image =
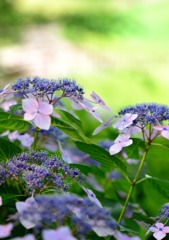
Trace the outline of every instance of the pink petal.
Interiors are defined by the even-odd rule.
[[[158,131],[162,131],[163,130],[163,126],[155,126],[152,128]]]
[[[49,115],[52,114],[53,110],[53,105],[50,104],[46,102],[43,102],[39,101],[38,111],[43,114],[45,115]]]
[[[130,139],[130,134],[120,134],[115,140],[114,142],[117,143],[119,143],[127,141]]]
[[[153,236],[158,240],[159,240],[163,239],[166,235],[167,234],[161,231],[158,231],[154,233]]]
[[[159,229],[155,227],[151,227],[148,229],[148,233],[149,231],[153,232],[157,232],[158,230]]]
[[[153,128],[156,130],[161,131],[165,130],[169,130],[169,126],[168,125],[166,126],[154,126]]]
[[[32,98],[27,98],[29,99],[23,99],[22,102],[22,106],[23,110],[27,113],[29,113],[34,114],[32,113],[37,113],[38,109],[38,101],[36,99]]]
[[[167,226],[166,225],[163,229],[164,234],[165,233],[169,233],[169,227]]]
[[[42,114],[38,113],[34,119],[33,120],[34,123],[38,128],[46,130],[49,130],[51,124],[51,120],[50,116],[49,116]]]
[[[89,199],[97,205],[102,208],[102,206],[100,202],[96,197],[92,190],[88,189],[84,187],[83,188],[87,195]]]
[[[165,227],[164,226],[164,224],[159,222],[158,221],[155,225],[158,229],[161,228]]]
[[[114,116],[113,116],[110,118],[105,122],[95,129],[92,135],[96,135],[97,134],[104,129],[108,127],[112,124],[112,120],[114,119]]]
[[[72,234],[69,228],[67,227],[62,226],[60,227],[59,228],[55,230],[49,229],[43,230],[42,234],[43,238],[43,240],[57,240],[55,239],[60,240],[78,240],[73,236],[72,235]]]
[[[119,119],[116,123],[116,124],[113,125],[113,127],[118,129],[119,130],[123,130],[127,127],[131,125],[132,123],[134,122],[132,121],[136,119],[138,115],[136,114],[127,113]]]
[[[11,223],[9,223],[5,225],[0,225],[0,238],[5,238],[9,236],[10,236],[11,232],[13,228],[13,224]]]
[[[96,103],[97,103],[106,110],[111,111],[111,109],[107,106],[106,105],[104,101],[93,91],[91,95],[90,95],[95,102]]]
[[[35,239],[34,235],[31,234],[27,234],[29,235],[25,235],[24,237],[17,237],[10,240],[35,240]]]
[[[133,140],[131,139],[127,140],[129,141],[124,142],[120,145],[122,145],[122,147],[126,147],[132,144],[133,142]]]
[[[122,149],[122,147],[120,143],[116,143],[112,145],[109,149],[110,156],[111,155],[113,155],[121,151]]]
[[[98,108],[96,107],[93,108],[89,110],[90,112],[98,121],[103,122],[103,121],[100,116],[95,110]]]
[[[161,132],[161,136],[162,136],[167,139],[169,140],[169,131],[168,130],[164,130]]]
[[[36,117],[37,113],[37,112],[32,113],[28,113],[28,112],[24,114],[24,120],[28,121],[32,120]]]
[[[0,206],[2,206],[2,197],[0,195]]]

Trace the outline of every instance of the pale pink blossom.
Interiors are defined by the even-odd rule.
[[[9,92],[9,90],[10,84],[8,84],[1,90],[0,91],[0,96],[1,96]]]
[[[158,221],[155,225],[155,226],[150,227],[149,230],[150,231],[154,233],[153,235],[156,240],[160,240],[164,238],[166,235],[166,233],[169,233],[169,227],[167,226],[163,226],[165,225],[159,222]]]
[[[34,198],[32,197],[28,198],[24,201],[26,202],[16,202],[16,208],[19,214],[22,215],[22,213],[34,204],[36,204],[36,202]],[[26,219],[21,216],[20,215],[19,219],[22,225],[27,229],[29,229],[35,227],[36,225],[33,221],[32,223],[32,218],[30,219],[26,218],[28,219]]]
[[[27,234],[29,235],[25,235],[24,237],[17,237],[10,240],[35,240],[35,239],[34,235],[31,234]]]
[[[130,135],[128,134],[120,134],[115,140],[113,145],[109,148],[109,151],[110,155],[113,155],[121,151],[123,147],[126,147],[132,144],[134,142],[130,139]]]
[[[9,236],[10,236],[11,232],[13,228],[13,224],[11,223],[9,223],[5,225],[0,225],[0,238],[5,238]]]
[[[2,197],[0,195],[0,206],[2,206]]]
[[[158,131],[160,131],[160,135],[169,140],[169,126],[154,126],[153,128]]]
[[[72,234],[69,228],[65,226],[63,226],[59,227],[59,228],[55,230],[49,229],[43,230],[42,234],[43,240],[50,240],[48,239],[53,240],[77,240]]]
[[[27,147],[31,147],[32,144],[34,140],[34,138],[27,133],[26,133],[22,135],[18,135],[17,139],[21,142],[22,146]]]
[[[114,116],[110,117],[106,122],[104,122],[98,127],[94,130],[93,135],[96,135],[97,134],[104,129],[108,128],[111,124],[112,126],[113,119],[116,117]]]
[[[86,193],[89,199],[97,205],[102,208],[102,206],[100,202],[96,197],[96,196],[93,192],[93,191],[84,187],[83,188],[83,189]]]
[[[111,110],[99,96],[93,91],[91,95],[90,95],[92,99],[93,99],[95,103],[100,105],[100,106],[106,110],[111,111]]]
[[[122,232],[117,231],[115,235],[118,240],[141,240],[139,237],[135,236],[129,236],[125,234],[120,233]]]
[[[25,112],[24,116],[24,120],[29,120],[33,121],[33,122],[38,128],[42,129],[47,130],[50,128],[51,122],[50,114],[52,114],[53,110],[53,106],[47,102],[37,101],[37,100],[33,98],[28,98],[30,99],[26,99],[22,100],[22,105],[23,109]]]
[[[133,121],[139,116],[136,114],[127,113],[119,119],[118,120],[113,126],[115,128],[116,128],[121,131],[122,130],[123,130],[129,126],[132,125]]]

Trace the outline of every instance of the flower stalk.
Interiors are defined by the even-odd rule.
[[[131,185],[127,196],[123,207],[119,217],[118,221],[119,225],[124,215],[130,199],[135,186],[137,182],[139,176],[143,167],[146,157],[150,147],[150,143],[149,143],[146,148],[140,163],[139,167],[133,180],[131,183]]]

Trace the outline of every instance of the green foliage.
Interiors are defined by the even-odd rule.
[[[13,143],[7,140],[1,138],[0,141],[0,162],[5,161],[14,155],[15,155],[21,152],[21,149]]]
[[[75,122],[73,116],[71,116],[72,117],[68,120],[70,120],[71,124],[70,124],[67,122],[55,117],[52,117],[52,121],[51,125],[54,126],[58,127],[61,130],[70,137],[74,140],[78,141],[89,142],[87,143],[91,142],[90,139],[87,138],[83,132],[83,131],[84,130],[80,129],[80,125],[77,119]],[[68,115],[68,113],[66,113],[67,117]],[[69,115],[70,117],[70,113]]]
[[[101,163],[101,168],[105,170],[106,171],[110,171],[114,168],[117,168],[121,170],[123,174],[127,175],[127,169],[125,163],[121,160],[114,156],[112,156],[104,149],[96,145],[92,144],[88,144],[80,142],[76,142],[77,147],[82,151],[87,153],[91,156],[90,157],[94,159],[100,163]]]
[[[25,132],[30,127],[30,123],[24,120],[23,119],[23,118],[17,115],[10,113],[4,112],[0,112],[0,129],[3,130],[9,130],[13,131],[17,130],[21,132]]]
[[[169,181],[163,179],[159,179],[148,175],[146,175],[147,181],[149,181],[158,192],[167,199],[169,198]]]

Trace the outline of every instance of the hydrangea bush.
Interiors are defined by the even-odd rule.
[[[169,204],[167,200],[169,196],[169,179],[167,179],[169,151],[169,106],[153,103],[143,103],[132,106],[125,107],[115,114],[94,91],[90,95],[90,99],[85,97],[85,91],[75,81],[68,79],[49,80],[45,78],[35,77],[20,78],[11,87],[10,83],[0,90],[0,213],[0,239],[31,240],[39,239],[46,240],[86,240],[98,239],[115,240],[167,239],[169,228],[168,222],[169,216]],[[91,131],[90,122],[96,122],[97,127]],[[84,120],[79,112],[86,112]],[[163,162],[165,167],[161,168]],[[160,177],[164,174],[164,178]]]

